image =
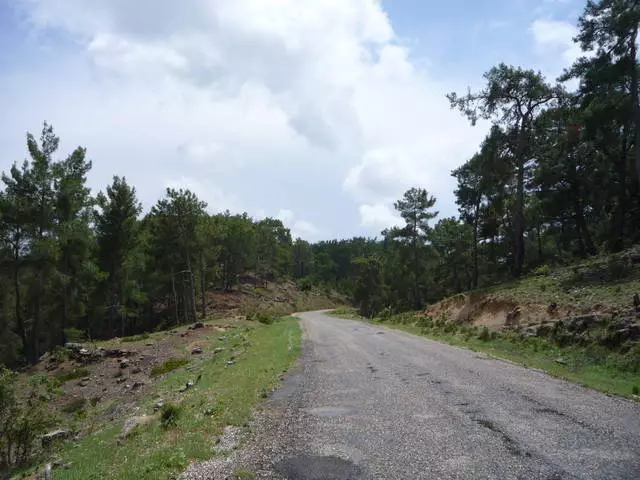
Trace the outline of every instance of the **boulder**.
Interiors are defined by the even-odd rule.
[[[193,349],[192,348],[191,354],[194,355],[198,354],[202,354],[203,352],[202,348],[198,347],[197,347]]]
[[[64,440],[70,438],[73,432],[69,429],[58,429],[47,433],[41,436],[41,442],[43,447],[48,447],[53,443],[60,440]]]
[[[144,425],[151,422],[156,418],[153,416],[141,416],[137,417],[132,417],[124,421],[123,429],[119,436],[119,439],[125,439],[130,436],[134,429],[139,425]]]

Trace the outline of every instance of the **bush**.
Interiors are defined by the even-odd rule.
[[[637,395],[639,395],[640,393],[640,387],[637,385],[633,385],[632,390],[632,394]]]
[[[533,274],[537,276],[546,276],[550,275],[551,271],[550,265],[544,264],[537,267],[533,270]]]
[[[51,415],[48,403],[55,393],[55,385],[44,375],[36,375],[31,378],[29,384],[29,392],[24,401],[20,401],[17,397],[14,390],[16,375],[0,365],[0,472],[5,471],[13,467],[25,464],[33,459],[35,439],[53,424],[54,419]]]
[[[628,276],[630,269],[627,263],[623,260],[616,256],[612,256],[608,259],[607,266],[607,273],[610,280],[619,280],[624,278]]]
[[[181,408],[174,404],[170,403],[166,403],[161,409],[160,416],[161,424],[164,429],[168,429],[176,426],[181,413]]]
[[[165,374],[183,366],[189,363],[189,360],[182,358],[169,358],[161,364],[155,365],[152,369],[151,373],[151,377],[156,377]]]
[[[313,285],[312,281],[309,277],[305,277],[298,280],[296,286],[297,284],[297,287],[300,291],[307,292],[311,290]]]
[[[275,319],[273,315],[264,312],[260,312],[256,314],[255,313],[255,317],[260,324],[270,325],[274,323]]]
[[[491,333],[488,328],[489,327],[484,326],[481,331],[482,332],[478,335],[478,339],[485,342],[490,340],[491,338]]]

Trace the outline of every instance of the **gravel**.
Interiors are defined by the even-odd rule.
[[[256,478],[299,480],[322,478],[326,480],[389,479],[619,479],[640,479],[640,404],[620,398],[608,396],[524,367],[400,332],[353,321],[335,319],[318,312],[299,314],[305,333],[303,360],[256,416],[250,428],[253,436],[243,449],[234,451],[230,456],[192,465],[183,478],[191,480],[232,478],[231,473],[240,468],[256,473]]]

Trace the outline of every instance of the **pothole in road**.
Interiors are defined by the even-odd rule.
[[[364,474],[362,468],[352,462],[337,457],[326,456],[300,455],[298,456],[286,458],[278,462],[275,466],[276,471],[288,480],[358,480],[363,479]]]

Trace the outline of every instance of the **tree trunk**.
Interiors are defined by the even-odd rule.
[[[640,185],[640,101],[638,89],[638,72],[637,51],[637,47],[636,43],[638,34],[638,29],[636,26],[630,40],[630,47],[631,57],[634,62],[634,67],[631,73],[631,92],[633,100],[634,110],[635,136],[635,161],[637,180]]]
[[[524,181],[527,146],[528,138],[527,140],[529,122],[526,118],[522,118],[519,130],[517,152],[516,151],[517,172],[516,201],[514,219],[514,253],[513,274],[515,278],[521,277],[525,256],[524,232],[525,228],[524,208],[525,194],[525,185]]]
[[[514,234],[515,238],[513,274],[515,278],[521,277],[525,256],[524,233],[524,183],[524,177],[525,163],[524,158],[518,159],[517,184],[515,211],[514,218]]]
[[[172,286],[172,294],[173,298],[172,298],[174,306],[174,320],[177,326],[180,323],[178,308],[178,297],[175,284],[175,277],[174,272],[172,267],[170,272],[171,276]]]
[[[479,270],[478,249],[479,251],[478,238],[479,214],[479,208],[480,204],[478,200],[475,207],[474,219],[473,246],[473,288],[478,289]]]
[[[200,257],[200,277],[201,297],[202,317],[203,321],[206,317],[206,300],[205,296],[206,292],[205,266],[202,254],[201,252]]]
[[[22,314],[21,296],[20,287],[20,281],[19,252],[18,247],[16,247],[14,257],[14,281],[15,303],[16,326],[22,342],[23,352],[23,357],[26,363],[28,359],[27,354],[29,347]]]

